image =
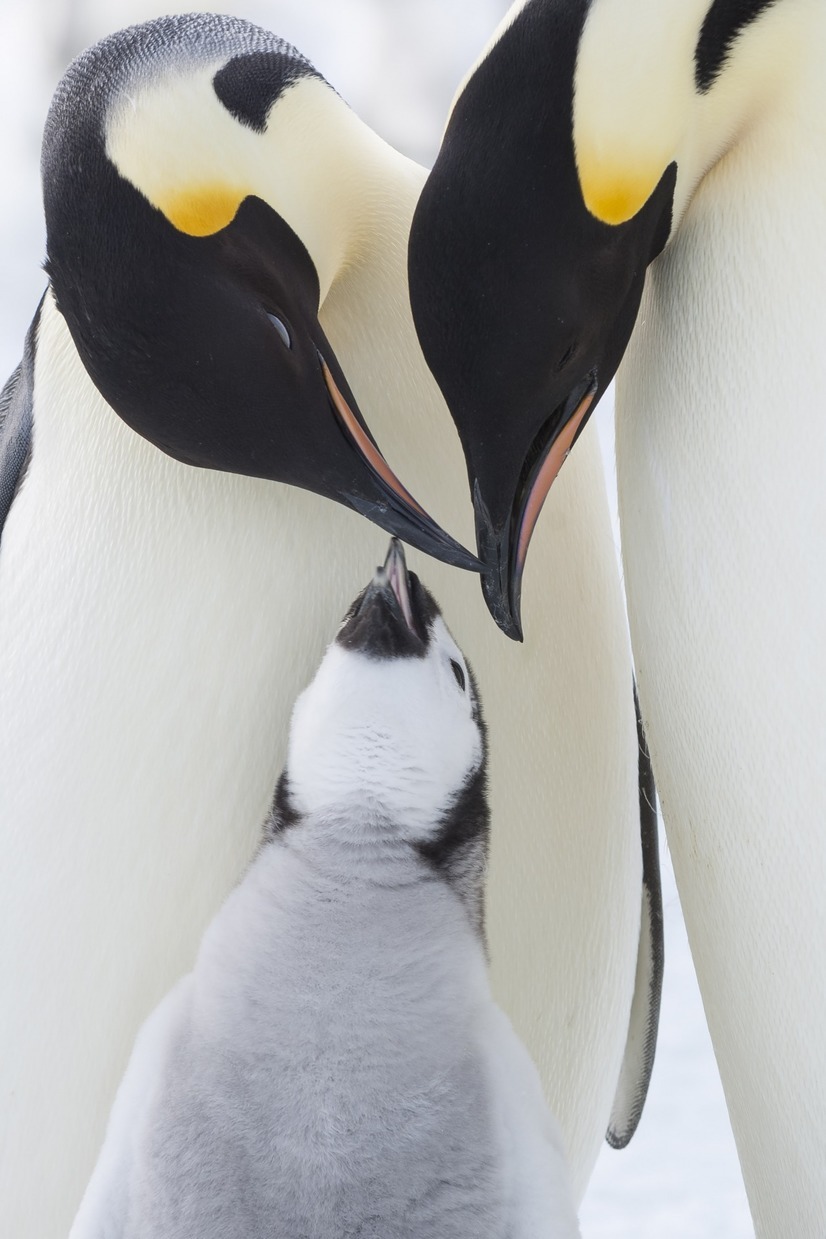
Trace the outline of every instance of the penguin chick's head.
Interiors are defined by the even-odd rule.
[[[285,42],[239,19],[203,14],[158,19],[111,36],[76,59],[59,86],[46,124],[42,158],[48,270],[55,298],[90,377],[110,406],[138,433],[183,463],[281,481],[342,502],[423,550],[462,567],[475,567],[476,560],[435,524],[405,489],[374,442],[318,317],[320,303],[364,233],[361,176],[374,151],[363,125],[302,55]]]
[[[290,803],[299,814],[344,814],[357,821],[389,822],[400,837],[437,862],[458,846],[487,837],[487,808],[485,796],[486,740],[474,679],[462,654],[447,629],[436,602],[414,574],[408,574],[401,545],[393,539],[386,562],[351,606],[314,679],[296,703],[292,720],[287,775]]]

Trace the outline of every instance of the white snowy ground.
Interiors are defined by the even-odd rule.
[[[667,963],[657,1059],[646,1109],[638,1132],[628,1150],[618,1153],[604,1146],[581,1211],[583,1239],[749,1239],[753,1234],[731,1131],[699,997],[672,871],[662,838]],[[446,111],[455,88],[508,5],[500,0],[252,0],[231,0],[225,5],[203,5],[248,17],[292,41],[308,56],[360,114],[387,139],[423,163],[433,159]],[[0,384],[19,361],[22,339],[45,283],[39,267],[44,250],[37,165],[40,134],[50,95],[68,58],[112,29],[175,9],[174,2],[157,5],[125,0],[0,0]],[[609,484],[613,490],[613,434],[610,408],[605,400],[598,416]]]

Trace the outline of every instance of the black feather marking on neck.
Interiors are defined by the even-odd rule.
[[[490,813],[487,794],[487,730],[481,711],[476,681],[472,670],[468,664],[474,719],[481,733],[482,755],[478,768],[472,772],[444,815],[433,838],[417,844],[416,849],[425,862],[452,887],[465,906],[474,928],[484,940],[484,881],[488,855],[490,828]]]
[[[302,79],[313,78],[323,82],[323,76],[302,56],[291,49],[285,51],[256,51],[234,57],[218,71],[213,79],[213,87],[219,100],[240,123],[260,133],[265,132],[269,113],[273,105],[289,88]]]
[[[280,776],[277,782],[269,815],[264,825],[263,840],[265,844],[273,841],[282,835],[289,829],[301,823],[302,816],[295,806],[291,796],[288,772],[284,770]]]
[[[695,85],[700,94],[708,92],[725,66],[735,42],[744,29],[777,0],[714,0],[705,17],[695,52]]]

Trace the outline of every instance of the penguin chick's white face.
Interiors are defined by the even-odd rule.
[[[465,787],[484,770],[484,736],[474,684],[465,659],[450,634],[434,602],[414,575],[406,583],[380,569],[371,585],[357,598],[312,682],[296,703],[292,721],[288,765],[290,799],[299,813],[314,814],[357,803],[370,814],[396,822],[407,842],[426,842],[435,838],[440,822]]]

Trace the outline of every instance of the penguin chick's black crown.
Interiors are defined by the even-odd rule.
[[[314,87],[313,105],[333,118],[344,105],[307,60],[288,44],[239,19],[199,14],[153,21],[111,36],[74,61],[58,88],[47,120],[42,156],[48,271],[55,297],[90,377],[108,403],[138,433],[181,462],[285,482],[344,503],[425,551],[467,568],[477,561],[433,522],[400,483],[377,448],[318,319],[320,291],[316,265],[301,239],[260,190],[260,168],[273,153],[266,146],[269,125],[288,95]]]
[[[359,651],[374,659],[392,659],[406,657],[424,658],[432,640],[432,623],[441,613],[432,595],[424,588],[416,575],[408,572],[401,543],[393,539],[384,566],[377,569],[373,579],[352,604],[336,637],[337,643],[347,650]]]

